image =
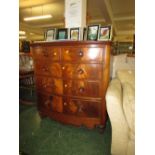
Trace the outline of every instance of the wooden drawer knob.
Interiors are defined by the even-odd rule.
[[[66,68],[63,66],[62,69],[63,70]]]
[[[80,68],[79,70],[78,68],[78,73],[81,74],[85,73],[84,72],[82,68]]]
[[[52,54],[55,56],[58,54],[55,52]]]
[[[66,50],[66,54],[70,53],[69,52],[69,50]]]
[[[84,53],[83,55],[83,51],[81,51],[77,54],[81,57],[83,57]]]
[[[66,84],[63,86],[66,88],[69,86]]]
[[[48,70],[48,68],[47,67],[43,67],[42,70],[47,72]]]
[[[86,90],[82,87],[80,87],[79,90],[80,93],[82,93]]]
[[[43,88],[47,88],[47,85],[45,84],[44,83]]]

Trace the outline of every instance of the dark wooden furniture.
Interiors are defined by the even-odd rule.
[[[33,54],[35,71],[35,75],[37,91],[38,103],[38,109],[41,116],[48,116],[53,119],[67,124],[80,125],[84,125],[91,129],[96,125],[105,126],[106,116],[105,94],[108,84],[109,80],[110,46],[110,42],[96,41],[56,41],[54,42],[41,42],[31,44],[31,49]]]
[[[30,98],[34,98],[35,87],[34,78],[34,71],[32,67],[31,69],[29,64],[29,68],[27,64],[31,61],[32,61],[32,54],[30,53],[21,53],[20,51],[19,58],[19,63],[20,61],[19,70],[19,103],[29,105],[33,105],[34,103],[34,101]],[[24,98],[27,96],[29,96],[29,98]]]
[[[20,97],[24,95],[21,93],[26,92],[27,92],[28,95],[28,91],[31,96],[33,95],[34,87],[34,71],[20,71],[19,74],[19,86],[20,90],[19,95],[20,93],[19,98],[19,103],[28,105],[32,105],[35,103],[32,101],[28,100],[21,98],[23,97]],[[26,91],[23,91],[24,90]]]

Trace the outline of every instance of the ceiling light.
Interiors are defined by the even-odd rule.
[[[19,39],[26,39],[28,37],[24,36],[19,36]]]
[[[131,46],[129,46],[129,50],[132,50],[134,48]]]
[[[37,20],[43,19],[52,18],[52,15],[49,14],[47,15],[36,16],[28,17],[24,18],[24,21],[28,21]]]
[[[27,33],[24,31],[19,31],[19,35],[25,35]]]

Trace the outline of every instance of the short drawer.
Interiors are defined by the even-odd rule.
[[[63,113],[71,115],[81,116],[82,117],[99,117],[100,115],[100,107],[101,103],[100,102],[90,101],[79,100],[71,98],[64,98],[63,101]]]
[[[100,91],[100,86],[101,88],[100,82],[94,81],[78,80],[64,80],[63,83],[63,91],[65,95],[79,96],[88,97],[99,97],[101,96]]]
[[[63,86],[62,81],[61,79],[46,77],[36,76],[36,86],[38,91],[45,92],[45,93],[47,92],[51,94],[61,94],[59,95],[63,94]]]
[[[63,77],[67,79],[67,78],[84,79],[101,79],[102,77],[102,64],[72,64],[66,63],[68,64],[62,64],[62,73]]]
[[[62,73],[61,66],[59,63],[53,63],[42,61],[36,61],[35,64],[35,73],[39,75],[43,75],[57,77],[62,77]]]
[[[83,61],[92,62],[90,61],[95,62],[102,62],[102,58],[103,48],[77,48],[69,47],[71,48],[67,47],[69,48],[65,47],[67,48],[62,48],[62,61],[69,61],[76,62]]]
[[[56,47],[37,47],[33,48],[33,55],[34,59],[46,59],[44,60],[49,59],[51,61],[59,61],[60,59],[60,48]]]

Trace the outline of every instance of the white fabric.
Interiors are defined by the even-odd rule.
[[[25,71],[29,71],[33,70],[34,66],[32,57],[27,56],[23,55],[20,55],[19,62],[19,70]]]
[[[133,86],[128,83],[124,83],[123,86],[123,108],[125,115],[125,117],[127,121],[129,128],[130,131],[129,136],[130,139],[134,139],[134,138],[133,134],[134,136],[135,126],[135,115],[134,117],[135,113],[135,90]]]
[[[110,120],[112,128],[112,140],[111,151],[112,155],[134,155],[135,153],[135,85],[134,87],[135,81],[135,76],[134,71],[128,70],[120,70],[122,71],[117,71],[116,78],[112,79],[108,87],[106,95],[106,102],[107,110]]]
[[[135,70],[118,70],[116,73],[117,78],[121,81],[122,84],[127,83],[131,84],[134,88],[135,86]]]
[[[107,91],[106,98],[106,102],[108,114],[111,122],[112,130],[112,138],[111,151],[112,155],[126,155],[126,153],[128,142],[128,128],[124,115],[122,101],[122,90],[120,81],[117,79],[113,79],[110,84]]]
[[[134,57],[129,57],[127,56],[126,63],[128,63],[130,67],[131,66],[131,69],[132,69],[132,67],[134,67],[135,66],[135,58]],[[133,69],[134,69],[134,68]]]
[[[112,78],[116,77],[116,73],[118,70],[125,69],[127,70],[128,69],[134,70],[135,68],[135,58],[133,57],[128,57],[127,54],[119,54],[121,55],[112,56],[111,54],[110,69],[110,77]]]

